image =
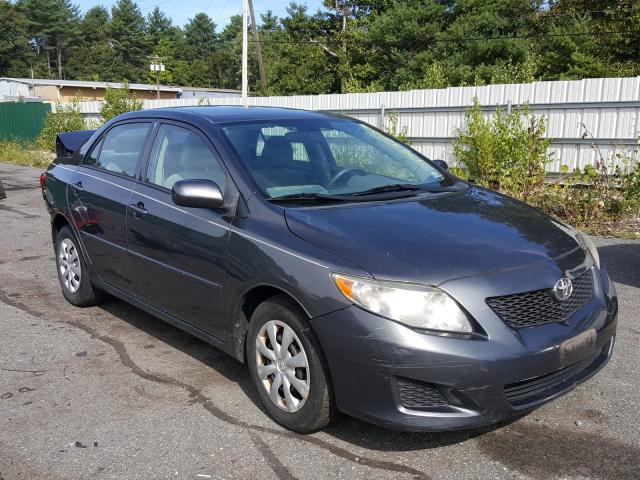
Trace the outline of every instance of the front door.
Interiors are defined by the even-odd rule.
[[[69,189],[69,202],[74,222],[93,268],[103,281],[127,292],[131,286],[129,274],[129,257],[127,249],[126,224],[126,211],[135,185],[134,178],[137,166],[142,154],[152,123],[148,122],[136,122],[117,125],[107,131],[94,145],[77,170],[76,177]]]
[[[138,184],[130,200],[127,214],[129,247],[132,254],[132,273],[134,292],[138,298],[191,325],[224,341],[226,330],[224,295],[229,232],[226,220],[220,212],[208,209],[178,207],[172,202],[171,189],[176,181],[186,179],[207,179],[215,181],[224,193],[227,177],[219,161],[206,140],[198,131],[172,124],[160,124],[150,154],[147,171],[142,173],[143,181]]]

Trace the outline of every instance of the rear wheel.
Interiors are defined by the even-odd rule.
[[[252,380],[265,407],[274,419],[286,428],[301,433],[307,433],[326,427],[334,417],[336,413],[329,371],[318,341],[309,326],[305,316],[295,304],[285,296],[276,296],[259,305],[252,316],[247,338],[247,359]]]
[[[95,305],[104,299],[106,294],[93,286],[89,277],[89,272],[79,245],[74,233],[69,226],[63,226],[57,234],[55,247],[57,271],[59,280],[65,299],[74,305],[83,307]]]

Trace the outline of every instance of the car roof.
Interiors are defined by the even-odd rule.
[[[272,107],[213,106],[186,106],[182,107],[158,108],[126,113],[117,117],[120,120],[135,118],[160,118],[180,120],[207,120],[212,123],[244,122],[278,120],[302,120],[306,119],[335,118],[334,114],[295,109]]]

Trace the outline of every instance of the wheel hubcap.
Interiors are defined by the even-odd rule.
[[[60,242],[58,250],[58,266],[62,285],[65,290],[73,294],[77,293],[80,286],[81,278],[81,268],[78,249],[70,239],[66,238]]]
[[[272,403],[281,409],[290,413],[294,413],[303,407],[309,395],[310,379],[308,360],[303,346],[296,334],[288,325],[278,320],[271,320],[261,327],[256,340],[256,364],[258,376]]]

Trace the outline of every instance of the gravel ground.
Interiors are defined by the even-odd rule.
[[[78,309],[64,302],[57,282],[48,219],[38,186],[39,170],[0,164],[0,175],[9,197],[0,202],[0,480],[105,478],[130,479],[275,479],[346,478],[350,479],[459,478],[640,478],[640,383],[638,342],[640,335],[640,242],[596,238],[602,258],[618,287],[620,311],[616,350],[610,364],[598,375],[569,394],[516,421],[488,429],[458,433],[412,434],[392,432],[349,418],[325,431],[303,437],[284,430],[268,418],[260,406],[244,367],[223,353],[121,301],[111,300],[96,308]]]

